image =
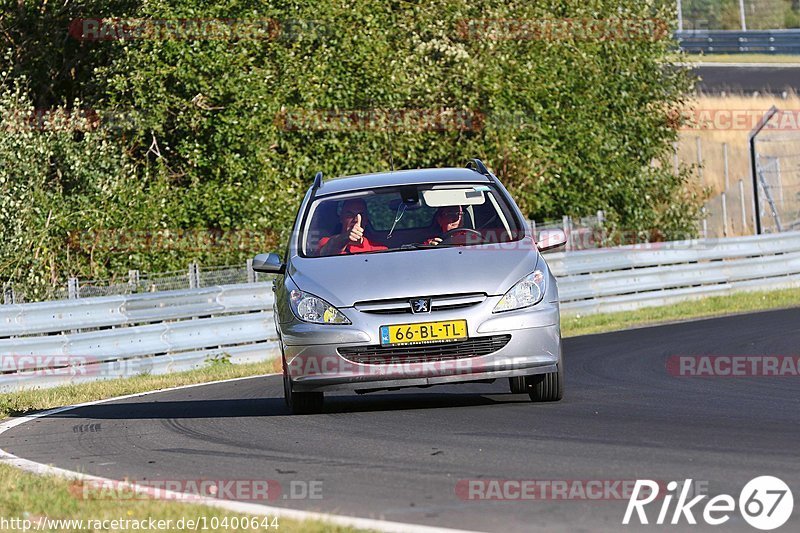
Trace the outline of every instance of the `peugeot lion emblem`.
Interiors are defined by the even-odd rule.
[[[410,302],[412,307],[412,313],[416,314],[419,313],[426,313],[430,312],[430,306],[431,302],[430,298],[420,298],[416,299],[412,299]]]

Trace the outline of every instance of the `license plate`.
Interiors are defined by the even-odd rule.
[[[381,345],[423,344],[438,342],[446,342],[467,339],[467,320],[452,320],[450,321],[428,322],[422,323],[384,326],[380,328]]]

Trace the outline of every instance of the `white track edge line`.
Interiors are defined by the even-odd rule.
[[[349,516],[328,513],[307,511],[205,497],[165,490],[161,490],[167,500],[172,500],[182,503],[208,506],[238,513],[302,520],[315,520],[329,522],[339,525],[390,533],[475,533],[470,531]],[[139,397],[157,393],[250,379],[279,375],[274,373],[184,385],[96,400],[52,409],[0,422],[0,434],[33,420],[75,409],[114,401]],[[134,491],[147,493],[152,491],[152,487],[84,474],[40,463],[22,458],[0,449],[0,462],[37,475],[49,475],[72,480],[88,481],[117,484]]]

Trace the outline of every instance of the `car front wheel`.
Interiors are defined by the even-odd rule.
[[[526,388],[532,402],[547,402],[558,401],[562,399],[564,390],[564,381],[563,360],[557,364],[557,370],[550,373],[526,376]]]
[[[312,414],[322,412],[324,404],[324,393],[320,392],[297,392],[293,390],[293,386],[284,361],[283,370],[283,374],[284,396],[286,404],[290,409],[293,414]]]
[[[526,376],[517,376],[508,378],[511,392],[515,394],[527,393],[526,380]]]

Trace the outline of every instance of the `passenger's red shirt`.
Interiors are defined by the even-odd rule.
[[[354,254],[366,252],[388,250],[387,246],[380,245],[371,243],[366,236],[362,236],[362,243],[349,243],[340,254]],[[318,247],[320,251],[327,243],[330,239],[330,237],[324,237],[320,239]]]

